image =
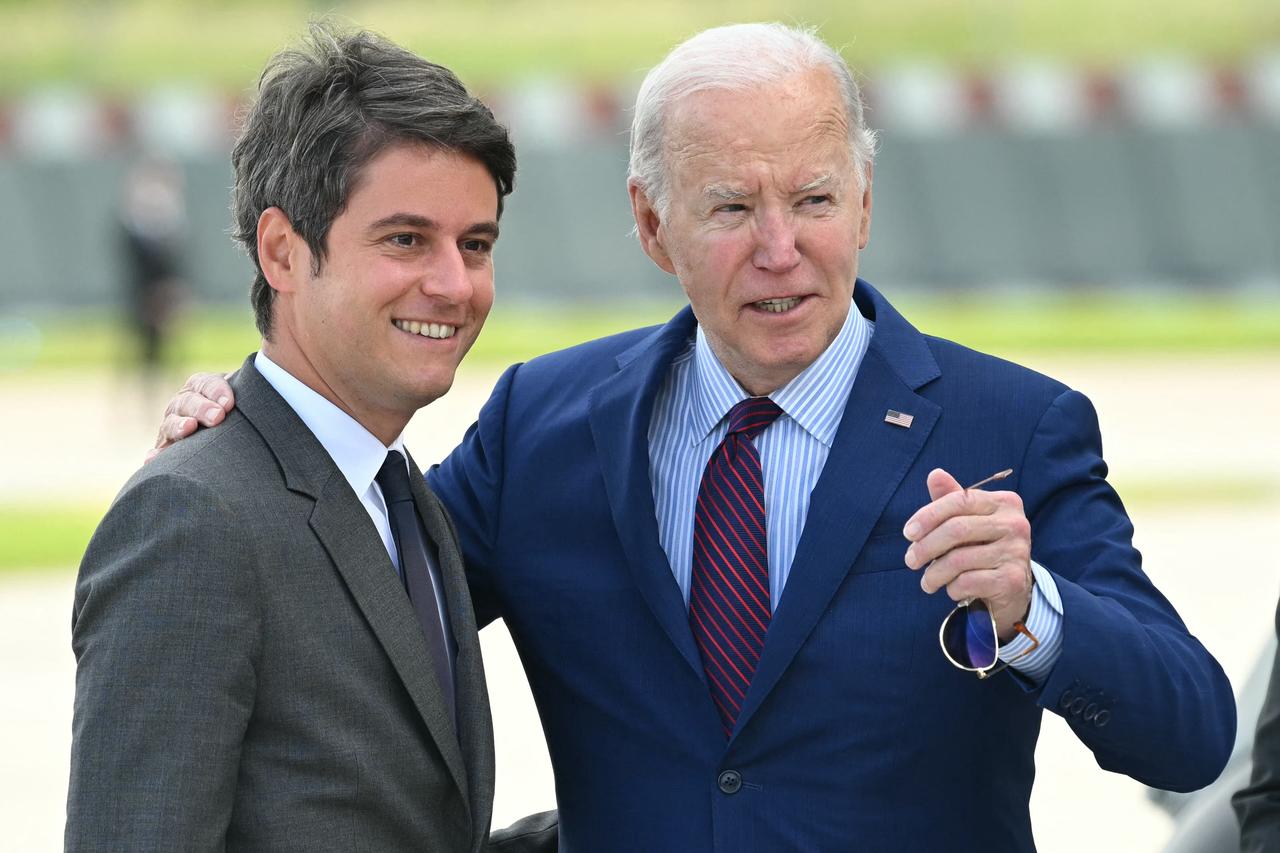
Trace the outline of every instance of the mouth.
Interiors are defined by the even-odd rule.
[[[458,327],[454,325],[430,322],[423,322],[412,320],[393,319],[392,322],[395,327],[406,333],[439,340],[451,338],[456,334]]]
[[[778,314],[783,314],[793,310],[805,300],[805,296],[795,296],[791,297],[771,298],[751,303],[751,307],[764,312]]]

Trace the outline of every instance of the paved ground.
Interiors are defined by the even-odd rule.
[[[1043,361],[1034,365],[1088,392],[1099,408],[1114,476],[1124,481],[1212,476],[1280,482],[1280,460],[1274,437],[1280,434],[1280,398],[1259,389],[1273,388],[1280,358]],[[74,665],[68,646],[72,577],[69,571],[0,578],[0,851],[59,850],[66,787]],[[1280,581],[1268,535],[1280,518],[1280,500],[1273,497],[1259,505],[1197,507],[1193,504],[1134,506],[1133,513],[1148,572],[1177,606],[1191,628],[1217,655],[1235,684],[1245,677],[1268,632]],[[0,404],[7,413],[0,450],[0,503],[33,494],[58,501],[77,495],[106,500],[133,469],[152,439],[155,409],[141,410],[135,390],[114,381],[69,377],[58,381],[11,379],[0,382]],[[1170,822],[1146,800],[1142,787],[1124,777],[1102,772],[1060,719],[1047,715],[1037,759],[1039,771],[1031,806],[1038,842],[1043,853],[1081,849],[1157,853],[1169,834]],[[483,634],[496,726],[499,784],[495,814],[499,823],[554,804],[550,770],[532,702],[506,633],[497,625]],[[456,442],[484,399],[495,376],[485,373],[465,376],[452,394],[414,421],[407,441],[421,462],[436,458]],[[48,474],[49,459],[58,459],[57,469]]]

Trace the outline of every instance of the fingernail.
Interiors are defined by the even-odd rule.
[[[930,589],[928,588],[925,577],[922,577],[920,584],[922,590],[927,594],[932,594]]]
[[[904,561],[908,568],[915,569],[915,562],[914,545],[913,547],[908,548],[904,556]]]
[[[903,532],[904,536],[910,540],[914,541],[920,530],[919,522],[911,521],[904,527]]]
[[[228,406],[229,400],[226,396],[223,396],[218,398],[217,402],[220,408],[224,409]]]

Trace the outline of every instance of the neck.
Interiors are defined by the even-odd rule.
[[[396,412],[371,410],[354,400],[346,399],[327,381],[315,363],[284,329],[273,329],[275,340],[262,339],[261,350],[270,360],[352,418],[385,446],[392,444],[403,432],[411,417]]]

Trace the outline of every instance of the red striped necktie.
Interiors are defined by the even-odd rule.
[[[719,713],[726,738],[730,736],[762,651],[771,617],[768,557],[761,460],[752,440],[783,412],[768,397],[750,397],[730,409],[728,433],[712,455],[702,477],[695,510],[689,611],[692,630],[701,654],[711,695]]]

